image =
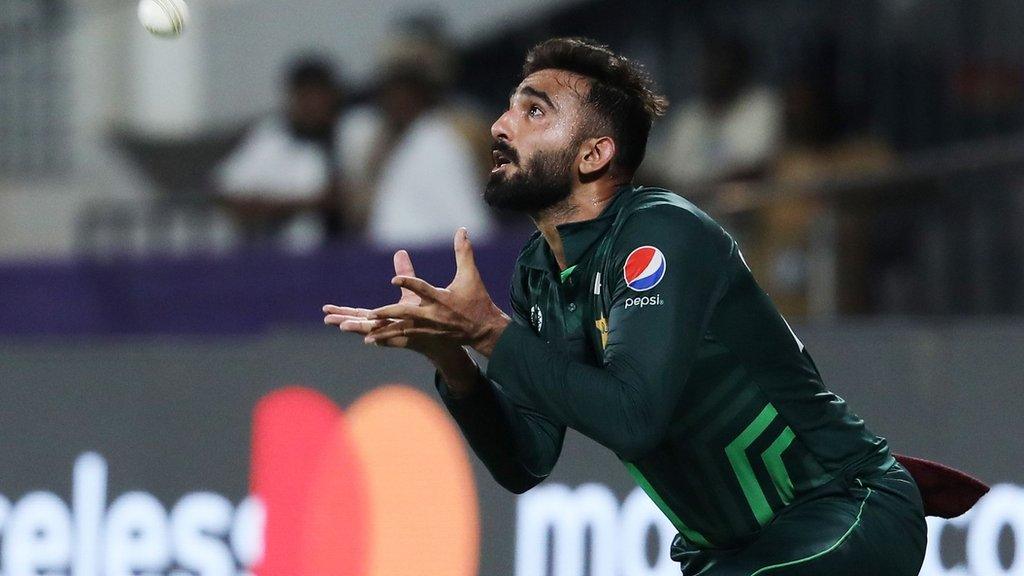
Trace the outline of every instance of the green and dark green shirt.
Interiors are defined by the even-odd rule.
[[[662,189],[626,187],[598,219],[559,226],[568,267],[560,270],[546,242],[538,233],[527,243],[518,260],[511,288],[513,321],[498,341],[476,394],[456,401],[439,382],[439,391],[470,443],[499,483],[515,492],[523,492],[546,478],[557,460],[567,426],[613,450],[692,548],[732,548],[746,543],[787,504],[840,475],[855,475],[887,468],[893,463],[885,440],[868,431],[840,397],[827,390],[808,352],[752,277],[735,241],[715,222],[685,199]]]

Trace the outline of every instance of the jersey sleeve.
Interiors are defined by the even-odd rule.
[[[514,398],[533,405],[552,421],[572,427],[609,448],[626,461],[635,461],[655,448],[664,436],[677,404],[713,309],[728,284],[727,264],[734,246],[732,240],[718,227],[679,207],[663,206],[641,211],[628,219],[614,243],[610,262],[611,302],[603,366],[594,366],[574,361],[548,346],[525,327],[511,323],[499,340],[492,355],[487,374]]]
[[[438,372],[435,377],[435,384],[443,401],[462,431],[471,447],[480,458],[498,483],[512,492],[522,493],[544,480],[551,472],[560,454],[566,426],[557,424],[537,411],[512,401],[498,385],[481,373],[476,391],[468,397],[456,399],[451,396]],[[513,321],[521,326],[528,326],[521,293],[517,289],[518,282],[514,278],[511,293]]]

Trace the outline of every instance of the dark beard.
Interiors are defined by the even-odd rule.
[[[573,146],[561,151],[534,153],[513,176],[507,176],[501,172],[491,174],[484,193],[484,199],[491,206],[495,208],[535,214],[551,207],[568,198],[571,192],[572,180],[571,172],[575,154]]]

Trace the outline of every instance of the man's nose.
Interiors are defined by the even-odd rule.
[[[491,126],[491,135],[496,140],[502,140],[506,141],[510,139],[509,119],[508,121],[509,111],[505,111]]]

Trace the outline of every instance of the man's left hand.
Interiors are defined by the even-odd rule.
[[[391,322],[370,332],[365,338],[368,343],[403,335],[428,334],[447,339],[457,344],[470,346],[488,358],[510,320],[494,303],[486,289],[476,265],[466,229],[461,227],[455,234],[454,244],[457,270],[454,278],[447,288],[438,288],[417,277],[399,275],[392,279],[392,284],[411,291],[421,298],[419,304],[399,303],[372,310],[367,317],[372,320],[391,320]]]

